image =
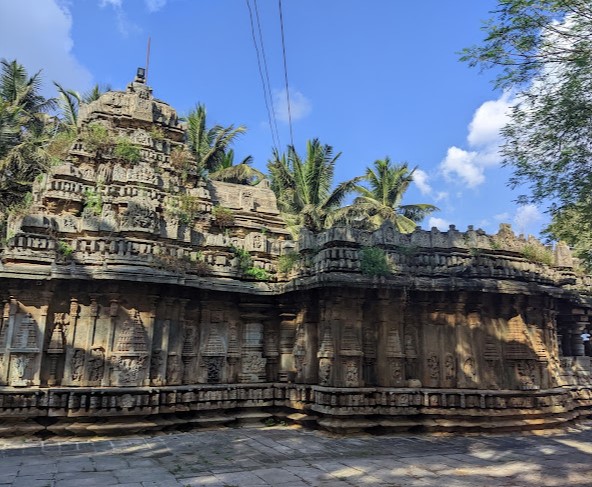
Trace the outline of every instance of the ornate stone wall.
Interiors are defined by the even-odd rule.
[[[402,236],[388,223],[375,232],[337,227],[314,235],[305,231],[294,242],[279,214],[274,197],[264,181],[255,187],[203,181],[193,171],[191,158],[177,159],[184,149],[184,129],[171,107],[153,98],[150,89],[139,78],[124,92],[110,92],[81,110],[80,135],[66,160],[35,184],[33,205],[24,214],[12,216],[0,266],[0,434],[46,431],[76,433],[135,431],[193,425],[224,424],[274,416],[339,431],[379,428],[404,429],[415,427],[438,430],[547,427],[591,413],[590,357],[585,357],[580,335],[592,315],[590,277],[580,273],[566,246],[558,245],[553,254],[537,241],[515,236],[506,225],[494,236],[478,230],[421,231]],[[140,148],[140,160],[123,160],[109,144],[97,149],[84,135],[95,123],[105,127],[114,141],[124,137]],[[365,247],[379,248],[391,272],[381,277],[361,273]],[[257,280],[244,266],[266,271]],[[226,219],[217,218],[215,207],[224,208]]]

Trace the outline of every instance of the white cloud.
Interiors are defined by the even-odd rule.
[[[502,161],[499,152],[501,140],[500,131],[508,121],[509,111],[515,99],[505,92],[499,99],[485,102],[476,110],[470,123],[467,139],[469,149],[464,149],[453,146],[448,149],[446,156],[439,166],[444,175],[450,180],[459,179],[469,187],[475,187],[485,182],[485,168],[496,166]]]
[[[441,162],[440,167],[446,177],[452,179],[453,174],[459,177],[470,187],[474,187],[482,183],[485,179],[483,173],[483,167],[476,163],[479,153],[474,151],[470,152],[454,146],[449,148],[445,159]]]
[[[510,214],[507,212],[503,212],[505,213],[502,213],[494,215],[494,219],[501,222],[507,222],[510,218]]]
[[[288,122],[291,114],[292,122],[302,119],[309,115],[312,110],[312,104],[302,93],[297,90],[290,89],[289,93],[290,97],[290,114],[288,111],[288,106],[286,94],[286,89],[281,90],[274,90],[273,95],[273,102],[277,119],[283,122]]]
[[[529,204],[518,208],[515,215],[513,220],[516,226],[518,232],[526,233],[526,229],[531,228],[535,224],[542,221],[544,217],[535,205]]]
[[[501,140],[500,131],[508,121],[508,114],[513,102],[508,93],[504,93],[498,100],[492,100],[485,102],[477,109],[469,126],[469,133],[467,139],[470,146],[475,147],[485,147],[498,146]]]
[[[152,13],[160,10],[166,5],[167,1],[168,0],[145,0],[146,8],[147,6],[148,11]]]
[[[449,228],[450,223],[448,221],[441,218],[435,217],[430,217],[428,221],[428,227],[430,228],[435,227],[442,231],[447,231]]]
[[[434,197],[434,200],[437,202],[444,200],[447,200],[449,197],[449,193],[445,191],[438,191]]]
[[[100,0],[99,5],[102,8],[109,6],[113,8],[116,16],[118,30],[123,37],[128,37],[132,33],[138,33],[141,29],[137,25],[132,22],[128,20],[127,16],[123,8],[123,0]]]
[[[54,80],[66,87],[81,91],[88,89],[92,85],[93,79],[91,73],[77,60],[72,52],[73,42],[71,35],[72,19],[70,12],[64,4],[55,0],[21,0],[2,2],[2,15],[0,15],[0,57],[10,60],[15,59],[26,68],[30,76],[41,69],[44,82],[43,93],[50,96],[55,92],[50,82]]]
[[[428,174],[424,171],[420,169],[416,169],[413,174],[413,181],[423,195],[427,195],[432,192],[432,188],[427,182],[429,178]]]

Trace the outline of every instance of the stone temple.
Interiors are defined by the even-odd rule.
[[[315,234],[305,231],[292,240],[266,181],[250,186],[203,180],[193,171],[182,124],[170,106],[156,98],[140,76],[124,92],[112,91],[80,109],[80,134],[104,129],[111,141],[128,140],[140,151],[134,160],[111,145],[80,136],[63,162],[34,184],[32,207],[9,220],[7,241],[0,253],[0,434],[95,434],[239,424],[268,419],[288,421],[338,432],[394,430],[435,431],[530,429],[557,425],[592,413],[590,358],[585,355],[580,335],[592,318],[591,277],[579,272],[568,248],[559,244],[546,264],[532,258],[532,250],[550,252],[537,241],[515,236],[507,224],[495,236],[470,228],[464,233],[453,228],[400,234],[388,223],[373,233],[340,226]],[[389,276],[373,276],[361,272],[364,248],[381,248],[394,268]],[[245,272],[244,261],[260,274]]]

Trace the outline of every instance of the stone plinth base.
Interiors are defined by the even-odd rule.
[[[261,425],[273,419],[326,429],[337,433],[397,431],[501,431],[551,428],[589,414],[592,406],[592,388],[582,386],[534,391],[497,391],[460,389],[363,388],[335,388],[294,384],[266,383],[250,384],[203,385],[154,388],[94,388],[24,389],[0,388],[0,435],[60,434],[73,435],[127,434],[151,431],[232,425]]]

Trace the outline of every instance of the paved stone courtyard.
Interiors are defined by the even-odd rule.
[[[64,439],[38,440],[27,438],[0,439],[0,484],[18,487],[82,487],[86,486],[153,487],[180,487],[283,486],[287,487],[410,486],[466,487],[487,486],[535,487],[542,486],[592,486],[592,422],[586,422],[555,433],[458,436],[422,436],[408,435],[333,437],[325,433],[282,427],[255,429],[230,429],[120,438]]]

